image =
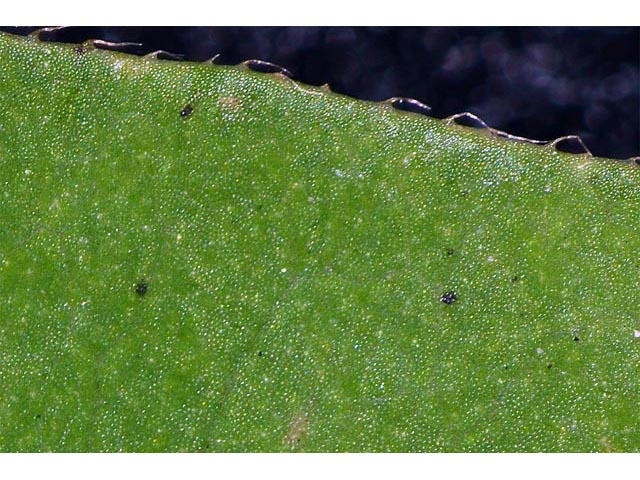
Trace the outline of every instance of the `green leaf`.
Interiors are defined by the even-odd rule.
[[[0,450],[14,451],[640,451],[639,231],[640,169],[632,163],[562,153],[551,147],[512,141],[431,118],[393,109],[390,104],[363,102],[245,68],[144,59],[85,46],[57,45],[0,33]]]

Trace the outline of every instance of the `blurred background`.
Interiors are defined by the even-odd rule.
[[[185,60],[202,61],[219,54],[217,64],[235,64],[248,59],[259,59],[275,63],[289,70],[296,80],[313,85],[329,84],[334,91],[364,100],[383,100],[393,96],[413,97],[432,107],[432,116],[443,117],[464,111],[475,113],[491,126],[515,135],[542,140],[573,134],[578,135],[595,155],[617,158],[640,156],[640,27],[517,27],[511,28],[481,27],[76,27],[49,34],[47,40],[77,43],[92,38],[118,42],[139,42],[143,47],[126,49],[129,53],[144,54],[160,49],[182,55]],[[27,35],[37,27],[1,27],[4,31]]]

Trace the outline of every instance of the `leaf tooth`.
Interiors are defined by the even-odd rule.
[[[142,43],[132,42],[114,42],[98,39],[90,39],[76,45],[76,50],[80,53],[85,53],[96,48],[126,52],[126,49],[133,47],[138,48],[142,46]],[[41,41],[50,41],[51,39],[47,38],[47,35],[72,28],[67,26],[56,26],[54,27],[46,27],[35,30],[27,36]]]
[[[462,112],[450,116],[445,119],[448,125],[455,124],[468,127],[479,129],[487,129],[492,132],[492,130],[486,122],[484,122],[481,118],[474,114],[469,112]]]
[[[172,53],[164,50],[157,50],[147,54],[143,56],[144,59],[155,60],[159,59],[174,60],[184,60],[184,55]]]
[[[548,143],[548,147],[565,153],[584,154],[592,157],[593,155],[582,140],[578,135],[567,135],[558,138]]]
[[[397,110],[427,115],[431,112],[432,108],[416,99],[407,97],[391,97],[383,102],[390,105]]]
[[[45,35],[59,31],[70,27],[64,26],[56,26],[54,27],[46,27],[35,30],[28,35],[28,37],[32,37],[38,40],[42,41],[46,41],[46,38],[42,38],[41,35],[46,34]]]
[[[216,61],[220,56],[220,52],[209,59],[205,60],[203,63],[207,65],[214,65]]]
[[[107,41],[99,39],[91,39],[84,42],[83,41],[83,45],[88,44],[92,44],[96,48],[119,51],[124,52],[129,48],[133,47],[138,48],[142,46],[142,43],[132,42],[115,42]]]
[[[240,64],[243,66],[251,70],[264,73],[279,73],[291,78],[293,77],[291,72],[285,68],[273,63],[261,60],[254,59],[250,59],[245,61]]]

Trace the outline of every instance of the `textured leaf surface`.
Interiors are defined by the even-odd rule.
[[[1,451],[640,451],[640,353],[638,295],[640,288],[639,238],[640,168],[628,163],[558,152],[550,148],[492,138],[476,131],[297,84],[282,76],[255,73],[243,68],[149,60],[91,48],[57,45],[0,34],[0,447]]]

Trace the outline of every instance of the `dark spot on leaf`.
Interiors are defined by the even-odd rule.
[[[88,47],[85,45],[80,45],[75,48],[75,53],[79,55],[83,55],[88,52]]]
[[[547,369],[550,369],[554,366],[552,364],[547,364]]]
[[[512,283],[517,283],[520,279],[520,277],[516,275],[512,277],[511,280]]]
[[[264,355],[262,351],[259,351],[258,354],[258,356],[262,357]]]
[[[447,251],[447,255],[450,256],[454,255],[454,250],[453,248],[449,248]]]
[[[634,158],[636,159],[634,160],[637,165],[640,165],[640,157],[636,157],[638,158]]]
[[[43,416],[40,414],[36,414],[35,417],[35,419],[39,419]]]
[[[576,342],[580,341],[580,338],[576,335],[575,334],[573,340]]]
[[[184,118],[188,117],[192,114],[193,110],[193,109],[191,105],[187,104],[180,113],[181,117],[185,117]]]
[[[141,279],[136,285],[136,286],[135,290],[138,295],[143,296],[147,293],[148,287],[148,286],[144,279]]]
[[[441,296],[440,301],[448,305],[453,303],[458,300],[457,299],[457,295],[455,291],[449,291]]]

